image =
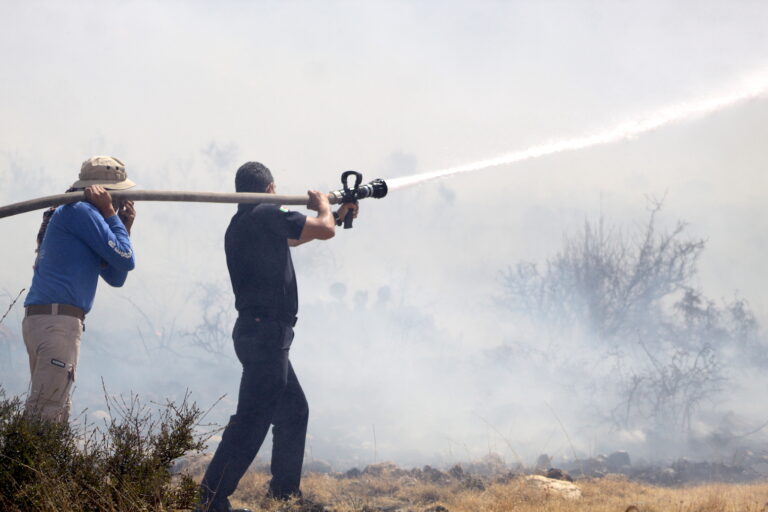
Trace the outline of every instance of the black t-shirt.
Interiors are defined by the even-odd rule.
[[[240,312],[248,311],[277,318],[294,317],[298,309],[297,284],[287,239],[299,239],[307,217],[299,212],[293,212],[271,204],[258,204],[254,205],[239,205],[237,213],[233,216],[225,236],[225,250],[230,277],[235,297],[235,307]]]

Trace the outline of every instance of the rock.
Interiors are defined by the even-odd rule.
[[[507,484],[513,480],[518,476],[517,473],[513,472],[514,471],[510,471],[506,473],[497,477],[494,481],[495,483],[504,485]]]
[[[616,473],[621,473],[627,471],[631,467],[631,463],[629,455],[626,451],[617,451],[610,454],[606,459],[606,464],[608,471]]]
[[[399,471],[399,469],[394,463],[390,462],[380,462],[382,463],[373,464],[369,465],[364,468],[363,473],[364,474],[375,476],[380,476],[386,474],[393,473]]]
[[[650,467],[651,465],[647,460],[641,457],[637,459],[636,459],[633,465],[633,468],[642,470]]]
[[[342,475],[346,478],[359,478],[362,474],[362,472],[357,468],[352,468],[346,472]]]
[[[461,482],[462,487],[466,489],[485,491],[485,483],[479,478],[474,477],[469,473],[465,473],[460,464],[456,464],[448,471],[448,475]]]
[[[449,512],[449,510],[445,507],[441,505],[436,505],[428,508],[423,511],[426,512]]]
[[[544,476],[551,479],[561,480],[571,482],[573,482],[573,478],[566,472],[560,469],[556,468],[549,468],[546,472]]]
[[[428,465],[425,465],[421,471],[420,479],[434,483],[448,483],[450,480],[450,476],[446,473],[443,472]]]
[[[453,477],[457,479],[462,479],[465,475],[463,468],[459,464],[455,464],[449,471],[449,474]]]
[[[333,470],[331,464],[325,461],[321,460],[311,460],[303,464],[303,471],[311,473],[330,474]]]
[[[576,462],[575,464],[579,467],[581,475],[596,478],[604,477],[607,472],[607,467],[605,463],[605,457],[601,455],[596,457]]]
[[[530,475],[525,478],[527,484],[544,490],[560,496],[566,499],[579,499],[583,496],[580,489],[575,483],[553,479],[538,475]]]
[[[481,479],[469,476],[464,477],[461,482],[462,487],[466,489],[472,490],[485,491],[485,485]]]
[[[658,476],[660,484],[669,485],[674,485],[677,481],[677,474],[674,468],[665,468],[660,471]]]

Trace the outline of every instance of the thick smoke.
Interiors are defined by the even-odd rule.
[[[449,3],[439,10],[399,3],[389,7],[225,5],[217,8],[136,2],[124,4],[46,6],[49,18],[23,3],[0,6],[0,53],[10,69],[0,99],[0,200],[4,204],[64,191],[76,177],[79,163],[92,154],[111,153],[126,161],[131,178],[147,189],[231,191],[235,167],[246,160],[261,160],[274,171],[280,193],[336,189],[341,170],[362,169],[366,179],[405,176],[473,161],[561,137],[568,139],[634,118],[661,105],[676,104],[724,90],[747,71],[764,68],[766,9],[761,5],[718,6],[692,17],[686,8],[661,2],[640,8],[618,5],[471,7]],[[295,251],[302,305],[292,357],[311,404],[309,459],[326,459],[340,468],[388,459],[405,464],[448,464],[498,452],[507,463],[531,462],[543,451],[564,459],[620,448],[651,459],[665,453],[713,456],[713,447],[688,443],[748,433],[764,423],[765,408],[751,397],[765,384],[752,362],[740,362],[740,350],[719,353],[721,390],[700,404],[688,425],[691,435],[664,446],[649,425],[635,419],[617,427],[610,414],[620,402],[622,375],[648,376],[649,357],[630,334],[621,363],[635,372],[617,374],[609,337],[599,337],[588,322],[558,325],[537,311],[525,316],[512,309],[505,275],[520,262],[536,262],[540,271],[590,222],[600,219],[626,233],[644,232],[648,195],[667,195],[657,230],[669,233],[680,219],[688,222],[685,239],[707,240],[688,284],[725,313],[725,306],[745,298],[759,328],[768,320],[768,273],[764,272],[764,127],[768,105],[760,99],[700,119],[677,123],[632,140],[542,158],[395,192],[382,201],[365,201],[354,229]],[[103,417],[102,377],[109,393],[136,392],[150,400],[181,397],[187,388],[204,408],[225,394],[208,418],[223,424],[233,410],[240,370],[229,341],[233,312],[221,238],[233,208],[229,205],[139,204],[134,233],[138,265],[123,289],[100,287],[83,342],[73,407],[90,418]],[[0,221],[2,308],[30,281],[39,212]],[[26,391],[27,358],[20,335],[21,310],[16,306],[0,327],[0,382],[12,393]]]

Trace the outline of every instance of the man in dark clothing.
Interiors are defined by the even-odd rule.
[[[240,204],[225,234],[225,249],[238,317],[233,330],[234,349],[243,367],[236,413],[230,419],[217,450],[202,481],[201,510],[211,512],[232,511],[228,498],[255,457],[267,434],[269,426],[273,424],[272,476],[269,489],[270,496],[282,499],[300,495],[300,483],[308,416],[308,404],[289,359],[289,351],[294,335],[298,302],[296,279],[289,248],[317,239],[326,240],[335,235],[335,216],[343,218],[350,208],[357,214],[357,205],[344,205],[334,214],[324,193],[309,190],[309,209],[317,212],[317,217],[309,217],[271,204]],[[269,170],[260,163],[248,162],[236,172],[236,191],[276,193],[274,181]]]

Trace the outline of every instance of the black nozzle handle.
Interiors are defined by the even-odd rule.
[[[349,170],[342,173],[341,182],[342,180],[343,188],[345,193],[353,195],[360,185],[362,181],[362,174],[356,171]],[[354,177],[354,183],[351,188],[348,183],[350,175]]]
[[[349,229],[353,227],[354,214],[354,210],[348,210],[343,219],[339,217],[337,213],[334,212],[335,222],[336,226],[344,226],[344,229]]]
[[[352,203],[356,204],[357,202],[356,195],[362,181],[362,174],[357,171],[349,170],[342,173],[341,179],[343,186],[343,190],[344,194],[342,202],[346,204]],[[349,229],[353,227],[354,210],[348,210],[343,220],[344,229]],[[349,178],[354,177],[354,183],[350,188],[349,184]]]
[[[350,210],[348,210],[344,218],[343,225],[344,223],[344,229],[349,229],[353,227],[354,212],[351,208]]]

